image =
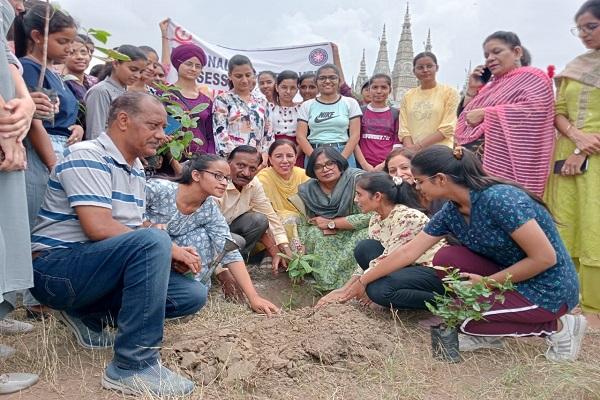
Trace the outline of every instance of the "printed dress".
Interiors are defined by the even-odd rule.
[[[419,211],[401,204],[397,204],[386,218],[382,219],[381,215],[377,214],[372,216],[369,224],[368,235],[370,239],[378,240],[384,248],[384,252],[378,257],[374,259],[369,263],[372,268],[377,262],[386,257],[395,250],[411,241],[425,226],[429,222],[429,218],[423,213]],[[431,267],[433,258],[436,252],[446,244],[445,240],[441,240],[429,249],[412,264]]]
[[[147,182],[146,192],[147,198],[146,219],[156,224],[167,224],[166,229],[174,242],[180,246],[191,246],[196,248],[201,259],[202,271],[196,276],[196,280],[203,280],[210,264],[224,247],[226,238],[231,239],[230,230],[214,198],[210,197],[194,212],[188,215],[182,214],[176,206],[176,199],[178,184],[170,181],[158,179],[152,179]],[[225,255],[221,263],[225,265],[238,261],[243,261],[241,254],[236,250]]]
[[[255,147],[262,153],[266,153],[273,140],[273,136],[269,118],[269,111],[266,99],[251,92],[249,102],[245,101],[234,92],[230,91],[221,94],[216,97],[213,104],[213,126],[216,151],[222,156],[227,156],[237,147],[241,145],[249,145]]]
[[[305,219],[298,225],[298,229],[301,241],[305,248],[307,254],[316,254],[319,259],[313,263],[314,270],[313,275],[319,287],[324,290],[332,290],[342,287],[348,280],[355,270],[356,264],[354,257],[354,249],[359,241],[367,238],[367,230],[370,214],[363,214],[354,203],[346,220],[355,228],[351,230],[338,230],[335,235],[325,235],[317,226],[308,224]]]

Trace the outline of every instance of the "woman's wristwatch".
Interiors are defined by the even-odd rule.
[[[574,155],[580,155],[582,153],[581,149],[580,149],[577,147],[576,147],[573,152]]]
[[[334,221],[333,219],[328,222],[327,227],[328,229],[332,230],[336,229],[336,225],[335,220]]]

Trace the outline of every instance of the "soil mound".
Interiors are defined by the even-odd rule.
[[[293,379],[306,370],[318,366],[328,368],[353,368],[381,363],[393,352],[397,338],[393,322],[387,314],[375,313],[357,304],[334,304],[318,310],[306,308],[291,311],[268,319],[254,315],[248,315],[231,327],[213,327],[204,325],[194,328],[183,324],[180,331],[187,331],[168,343],[163,351],[163,360],[186,373],[197,382],[209,385],[216,382],[226,384],[236,382],[252,386],[259,381],[263,386],[266,380],[277,379],[280,384],[282,379]]]

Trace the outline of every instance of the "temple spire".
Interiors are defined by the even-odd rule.
[[[359,94],[363,84],[368,81],[369,78],[366,72],[365,50],[363,47],[362,61],[361,59],[360,67],[360,71],[358,75],[354,86],[354,91]]]
[[[432,30],[428,29],[428,33],[427,38],[425,45],[425,50],[426,52],[430,52],[432,51],[431,36],[431,31]]]
[[[412,88],[416,87],[418,83],[412,71],[413,47],[411,28],[409,5],[407,1],[406,13],[404,19],[401,36],[399,41],[392,74],[393,98],[395,102],[399,102],[402,98],[405,92]]]
[[[386,31],[386,27],[384,23],[382,35],[380,41],[378,53],[375,65],[373,72],[373,75],[380,73],[386,74],[391,77],[391,73],[389,63],[387,45]]]

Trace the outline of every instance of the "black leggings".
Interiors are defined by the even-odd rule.
[[[417,265],[413,265],[402,268],[367,285],[366,290],[368,297],[375,303],[385,307],[392,307],[398,309],[426,309],[425,302],[432,302],[435,293],[444,293],[442,282],[432,268]],[[369,267],[369,262],[382,254],[384,249],[379,241],[372,239],[359,241],[354,250],[355,259],[364,271]]]

